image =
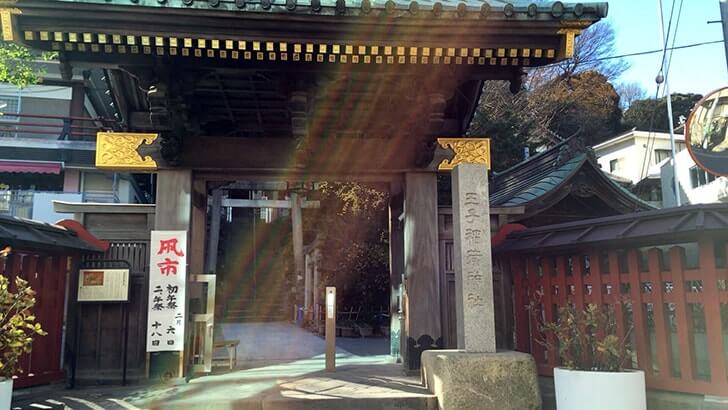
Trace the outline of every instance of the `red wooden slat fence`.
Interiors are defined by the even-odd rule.
[[[558,362],[555,352],[547,352],[536,340],[541,340],[535,316],[540,313],[546,321],[554,321],[558,307],[570,305],[579,309],[588,303],[598,304],[614,314],[618,336],[623,337],[631,330],[628,340],[634,353],[632,364],[645,371],[648,388],[698,394],[723,395],[728,394],[728,281],[727,242],[705,238],[693,243],[657,248],[635,248],[623,250],[586,249],[574,254],[548,255],[528,254],[510,255],[510,270],[514,283],[515,346],[517,350],[531,353],[535,357],[540,375],[551,375]],[[534,315],[526,308],[534,302],[538,291],[543,293],[536,305],[538,313]],[[689,263],[684,246],[693,246],[696,263]],[[717,258],[716,249],[722,255]]]
[[[48,334],[44,336],[36,337],[33,343],[33,349],[31,353],[23,357],[20,364],[22,371],[14,381],[14,387],[18,388],[42,384],[63,379],[64,373],[61,367],[62,334],[65,299],[66,276],[70,266],[69,261],[70,257],[63,255],[52,255],[36,252],[26,252],[14,249],[12,254],[7,257],[0,257],[0,273],[8,277],[12,284],[18,275],[28,281],[32,289],[36,291],[36,304],[33,311],[42,327]],[[13,291],[15,286],[10,286]]]

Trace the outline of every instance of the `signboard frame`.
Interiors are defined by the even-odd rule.
[[[125,260],[87,260],[79,267],[77,279],[78,281],[76,288],[76,302],[80,304],[124,304],[129,303],[130,299],[131,277],[131,266],[129,262]],[[97,271],[115,270],[126,270],[126,290],[124,299],[115,300],[86,300],[80,299],[80,289],[83,271]]]

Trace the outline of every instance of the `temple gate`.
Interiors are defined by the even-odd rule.
[[[390,260],[393,320],[403,314],[401,333],[402,357],[407,369],[419,369],[422,350],[443,348],[442,290],[439,258],[437,180],[440,165],[471,161],[482,155],[482,146],[459,138],[436,144],[437,137],[463,137],[478,101],[484,80],[510,80],[512,91],[520,90],[525,67],[548,65],[572,56],[575,36],[607,13],[606,4],[553,2],[545,5],[478,1],[421,3],[414,1],[282,1],[110,0],[20,0],[1,9],[3,38],[42,50],[58,52],[66,77],[77,69],[102,66],[113,113],[118,119],[115,132],[99,134],[97,141],[97,168],[157,173],[155,230],[188,232],[188,272],[193,277],[207,272],[215,256],[209,252],[217,238],[209,234],[208,207],[220,206],[214,189],[232,180],[285,184],[289,188],[324,180],[352,181],[386,184],[390,194]],[[294,245],[295,272],[304,274],[302,244]],[[178,376],[190,359],[183,354]],[[401,285],[401,308],[397,297]]]

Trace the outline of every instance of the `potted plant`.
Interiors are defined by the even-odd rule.
[[[577,311],[573,306],[559,307],[557,321],[541,323],[540,327],[544,338],[538,341],[552,354],[558,354],[561,366],[554,369],[554,380],[557,410],[591,409],[596,410],[646,410],[645,376],[643,371],[629,368],[632,362],[632,353],[626,344],[630,331],[623,339],[616,335],[616,324],[612,316],[599,306],[594,304],[589,304],[581,311]]]
[[[46,335],[30,310],[35,304],[35,293],[21,277],[15,277],[15,292],[11,291],[9,278],[0,274],[0,410],[10,409],[14,376],[23,371],[19,366],[19,362],[22,356],[31,352],[33,340],[36,335],[42,336]]]

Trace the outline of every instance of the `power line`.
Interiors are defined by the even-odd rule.
[[[620,58],[638,56],[661,53],[663,52],[663,49],[657,49],[659,50],[654,50],[631,53],[619,55],[603,57],[590,60],[586,60],[581,63],[588,63],[601,61]],[[716,41],[711,41],[695,43],[672,47],[667,48],[668,51],[690,48],[701,46],[722,43],[726,42],[723,40],[714,40]]]
[[[629,57],[648,55],[652,54],[663,53],[664,49],[656,49],[658,50],[653,50],[610,56],[596,58],[588,60],[584,60],[579,62],[581,64],[585,64],[614,59]],[[668,51],[684,49],[727,42],[723,40],[716,40],[714,41],[710,41],[695,43],[672,47],[667,48]],[[552,66],[561,64],[565,61],[560,61],[541,66],[545,67]]]

